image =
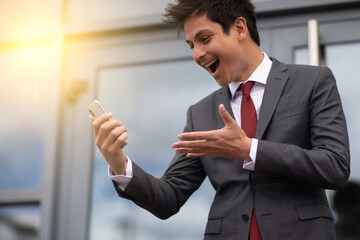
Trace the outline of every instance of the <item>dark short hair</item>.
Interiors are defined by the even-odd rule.
[[[165,11],[164,17],[166,18],[164,22],[177,28],[178,34],[184,27],[184,23],[190,16],[199,16],[203,14],[207,15],[211,21],[219,23],[222,27],[224,33],[229,35],[230,27],[238,17],[242,17],[246,19],[248,29],[251,37],[256,44],[260,47],[260,39],[256,24],[256,17],[255,8],[250,0],[176,0],[176,4],[169,3]]]

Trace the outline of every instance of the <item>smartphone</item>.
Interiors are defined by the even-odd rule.
[[[99,117],[103,114],[105,113],[105,111],[102,106],[98,100],[95,100],[89,105],[88,110],[90,113],[95,119]]]
[[[90,113],[95,119],[99,117],[103,114],[105,113],[105,111],[104,109],[98,100],[95,100],[89,105],[88,110]],[[123,142],[125,143],[120,147],[123,148],[127,145],[127,142]]]

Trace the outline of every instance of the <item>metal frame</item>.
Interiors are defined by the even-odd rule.
[[[257,14],[261,16],[268,15],[276,15],[280,13],[289,14],[289,13],[298,12],[296,13],[303,12],[316,11],[323,10],[327,10],[336,8],[337,9],[359,6],[360,4],[359,0],[345,0],[341,1],[337,0],[304,0],[300,1],[278,0],[274,0],[270,1],[253,2],[256,8]]]

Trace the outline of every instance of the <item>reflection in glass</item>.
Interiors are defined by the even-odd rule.
[[[0,206],[0,239],[9,240],[34,240],[38,239],[39,230],[40,224],[40,209],[39,205],[18,205],[14,206]]]
[[[186,122],[186,112],[188,107],[218,88],[215,80],[193,62],[193,60],[185,61],[161,63],[103,70],[100,73],[98,97],[106,110],[114,113],[114,118],[121,120],[128,130],[129,135],[128,144],[125,149],[126,154],[146,171],[157,177],[161,177],[171,160],[174,152],[170,145],[177,140],[176,136],[181,133]],[[96,148],[93,169],[92,199],[90,229],[90,239],[155,240],[195,240],[202,239],[210,205],[214,195],[214,191],[207,180],[185,205],[178,214],[165,221],[161,220],[127,200],[118,197],[107,174],[107,164],[100,153]]]
[[[334,196],[334,210],[336,211],[337,215],[336,227],[337,237],[338,240],[356,240],[360,239],[360,193],[360,184],[357,182],[349,181],[344,188],[336,192]]]
[[[46,107],[50,102],[54,95],[51,88],[47,87],[50,81],[48,76],[52,69],[51,64],[49,47],[44,47],[24,48],[0,51],[0,107],[1,111],[0,124],[0,190],[28,188],[41,188],[42,168],[45,138],[46,115],[47,111]]]

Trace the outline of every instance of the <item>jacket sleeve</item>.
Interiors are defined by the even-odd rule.
[[[205,178],[205,173],[203,167],[199,158],[187,158],[185,154],[176,154],[165,173],[161,178],[156,178],[143,170],[133,162],[133,177],[129,184],[123,192],[116,184],[114,184],[119,196],[131,200],[139,206],[147,210],[156,216],[162,219],[168,218],[178,212],[181,207],[187,200],[195,190],[197,190]],[[184,131],[192,131],[191,110],[191,106],[188,112],[188,119]]]

